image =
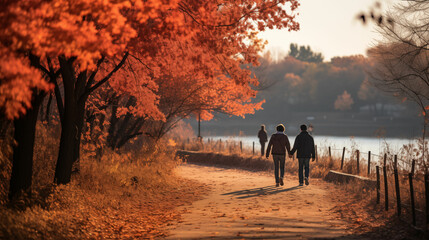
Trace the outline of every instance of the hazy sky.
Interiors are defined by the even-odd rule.
[[[313,50],[320,52],[325,56],[325,60],[329,60],[335,56],[339,56],[361,54],[365,54],[367,48],[374,44],[374,39],[377,35],[373,24],[364,25],[357,19],[357,15],[363,11],[367,11],[375,5],[376,0],[300,0],[301,5],[298,9],[299,14],[298,19],[301,29],[296,32],[289,32],[286,30],[272,30],[262,33],[260,36],[268,40],[269,44],[267,45],[266,50],[270,50],[275,58],[276,54],[284,55],[288,52],[290,43],[297,43],[300,45],[310,45]],[[381,0],[382,7],[385,8],[400,0]]]

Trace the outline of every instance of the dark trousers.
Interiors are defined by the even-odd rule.
[[[303,183],[304,181],[303,171],[305,170],[305,177],[308,178],[309,176],[309,164],[310,158],[298,158],[299,164],[298,174],[299,176],[299,183]]]
[[[261,146],[261,156],[264,156],[265,154],[265,143],[267,142],[260,142]]]
[[[285,159],[285,155],[274,155],[273,153],[274,169],[275,179],[276,183],[279,183],[279,178],[283,178],[284,177]],[[280,171],[280,175],[279,177],[279,173]]]

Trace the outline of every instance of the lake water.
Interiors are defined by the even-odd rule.
[[[318,154],[324,154],[328,152],[329,145],[331,148],[332,155],[337,156],[341,156],[343,147],[346,147],[346,155],[350,156],[352,149],[359,150],[363,156],[366,156],[370,150],[374,160],[378,158],[375,157],[382,155],[387,145],[389,148],[389,152],[396,155],[404,144],[416,143],[416,139],[387,138],[355,137],[322,136],[313,136],[318,150]],[[255,143],[255,150],[260,148],[258,137],[244,136],[214,136],[212,137],[205,137],[205,142],[209,138],[216,141],[220,139],[223,141],[242,141],[243,147],[252,148],[254,141]],[[288,136],[292,147],[296,136]]]

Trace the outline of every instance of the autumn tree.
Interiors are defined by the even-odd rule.
[[[331,111],[335,109],[333,103],[335,102],[337,95],[345,90],[355,96],[362,83],[367,78],[365,70],[367,64],[365,56],[345,56],[332,58],[330,62],[312,63],[304,62],[291,57],[286,58],[278,65],[283,66],[283,72],[284,86],[278,90],[286,93],[292,104],[297,109],[303,108],[308,109],[310,107],[317,111]],[[290,89],[286,92],[284,88]]]
[[[380,21],[378,24],[378,30],[383,38],[377,45],[368,51],[369,56],[374,64],[371,71],[374,83],[378,88],[394,95],[414,102],[419,106],[423,120],[423,142],[425,141],[426,129],[429,119],[428,115],[429,105],[429,35],[427,28],[429,21],[427,14],[429,3],[426,1],[414,0],[394,6],[396,7],[384,17],[390,20],[387,22]],[[423,154],[422,158],[427,170],[427,164],[425,160],[425,155]],[[426,151],[423,143],[423,153]]]
[[[36,1],[6,1],[1,7],[2,29],[0,36],[3,65],[1,71],[2,76],[0,106],[7,117],[23,119],[33,110],[37,110],[37,99],[33,96],[37,91],[48,92],[55,86],[56,103],[60,113],[62,128],[59,153],[54,182],[65,183],[70,182],[71,166],[78,157],[86,104],[89,96],[109,80],[119,94],[128,94],[136,98],[138,108],[133,111],[137,115],[162,119],[163,115],[157,107],[158,99],[155,94],[156,84],[153,80],[161,71],[164,66],[152,64],[152,59],[164,45],[165,41],[188,42],[204,51],[205,56],[195,56],[192,62],[205,65],[204,58],[211,57],[205,69],[213,69],[222,73],[224,79],[232,79],[227,83],[239,86],[257,82],[250,77],[249,71],[241,69],[242,64],[247,63],[257,64],[257,56],[264,44],[257,36],[257,32],[270,28],[284,28],[295,31],[299,26],[294,20],[293,12],[298,6],[297,0],[235,1],[210,2],[192,1],[161,1],[157,0],[143,1],[73,1],[64,0]],[[150,69],[150,73],[141,75],[136,79],[130,79],[115,75],[123,66],[131,54],[139,62],[135,67],[142,69]],[[31,157],[26,156],[27,161],[14,161],[14,165],[19,165],[21,169],[12,178],[24,179],[23,175],[27,176],[25,183],[10,189],[14,192],[28,188],[31,184]],[[33,139],[35,128],[25,132],[28,138]],[[211,78],[212,71],[207,71],[202,74]],[[282,5],[287,3],[290,10],[289,14]],[[174,59],[174,63],[179,64],[181,59]],[[210,65],[217,60],[217,67]],[[32,152],[31,146],[24,152]],[[16,124],[16,133],[20,132]]]
[[[336,110],[342,110],[340,111],[350,110],[352,105],[354,102],[350,94],[346,91],[344,91],[343,94],[338,95],[338,96],[335,102],[334,101],[334,106]]]
[[[299,46],[295,43],[291,43],[290,45],[290,49],[287,55],[295,58],[301,61],[308,62],[318,63],[323,62],[324,56],[320,53],[314,52],[311,48],[310,46]]]
[[[2,29],[0,36],[3,66],[1,70],[2,78],[0,86],[1,92],[0,106],[7,118],[15,118],[15,140],[19,143],[14,151],[13,171],[11,179],[10,198],[20,191],[28,189],[31,185],[32,157],[36,119],[41,100],[45,93],[51,89],[60,75],[64,85],[64,104],[57,98],[58,107],[62,116],[62,135],[59,158],[57,169],[67,169],[61,173],[61,180],[56,173],[56,182],[67,182],[69,178],[68,170],[71,160],[64,161],[62,156],[73,159],[74,153],[70,149],[74,142],[66,139],[74,139],[77,131],[75,115],[78,111],[75,107],[77,101],[91,89],[98,85],[86,84],[93,80],[94,71],[105,57],[113,57],[119,52],[125,52],[126,42],[136,34],[129,23],[122,14],[125,8],[136,7],[143,8],[141,14],[149,11],[147,15],[140,17],[142,21],[156,14],[149,6],[155,2],[146,2],[149,8],[145,9],[140,1],[133,1],[133,7],[129,1],[120,2],[94,1],[5,1],[1,7]],[[162,8],[166,5],[157,3],[156,6]]]

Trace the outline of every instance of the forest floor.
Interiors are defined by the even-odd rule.
[[[188,164],[182,164],[177,170],[177,174],[184,178],[200,182],[212,188],[202,200],[195,201],[191,204],[180,208],[182,215],[180,220],[168,226],[169,233],[168,239],[315,239],[424,239],[423,233],[411,229],[398,222],[388,220],[388,213],[384,213],[375,209],[368,212],[368,202],[356,198],[337,185],[327,183],[320,179],[310,179],[310,186],[298,186],[298,180],[296,176],[289,175],[285,176],[285,186],[275,187],[273,174],[265,172],[252,172],[237,169]]]

